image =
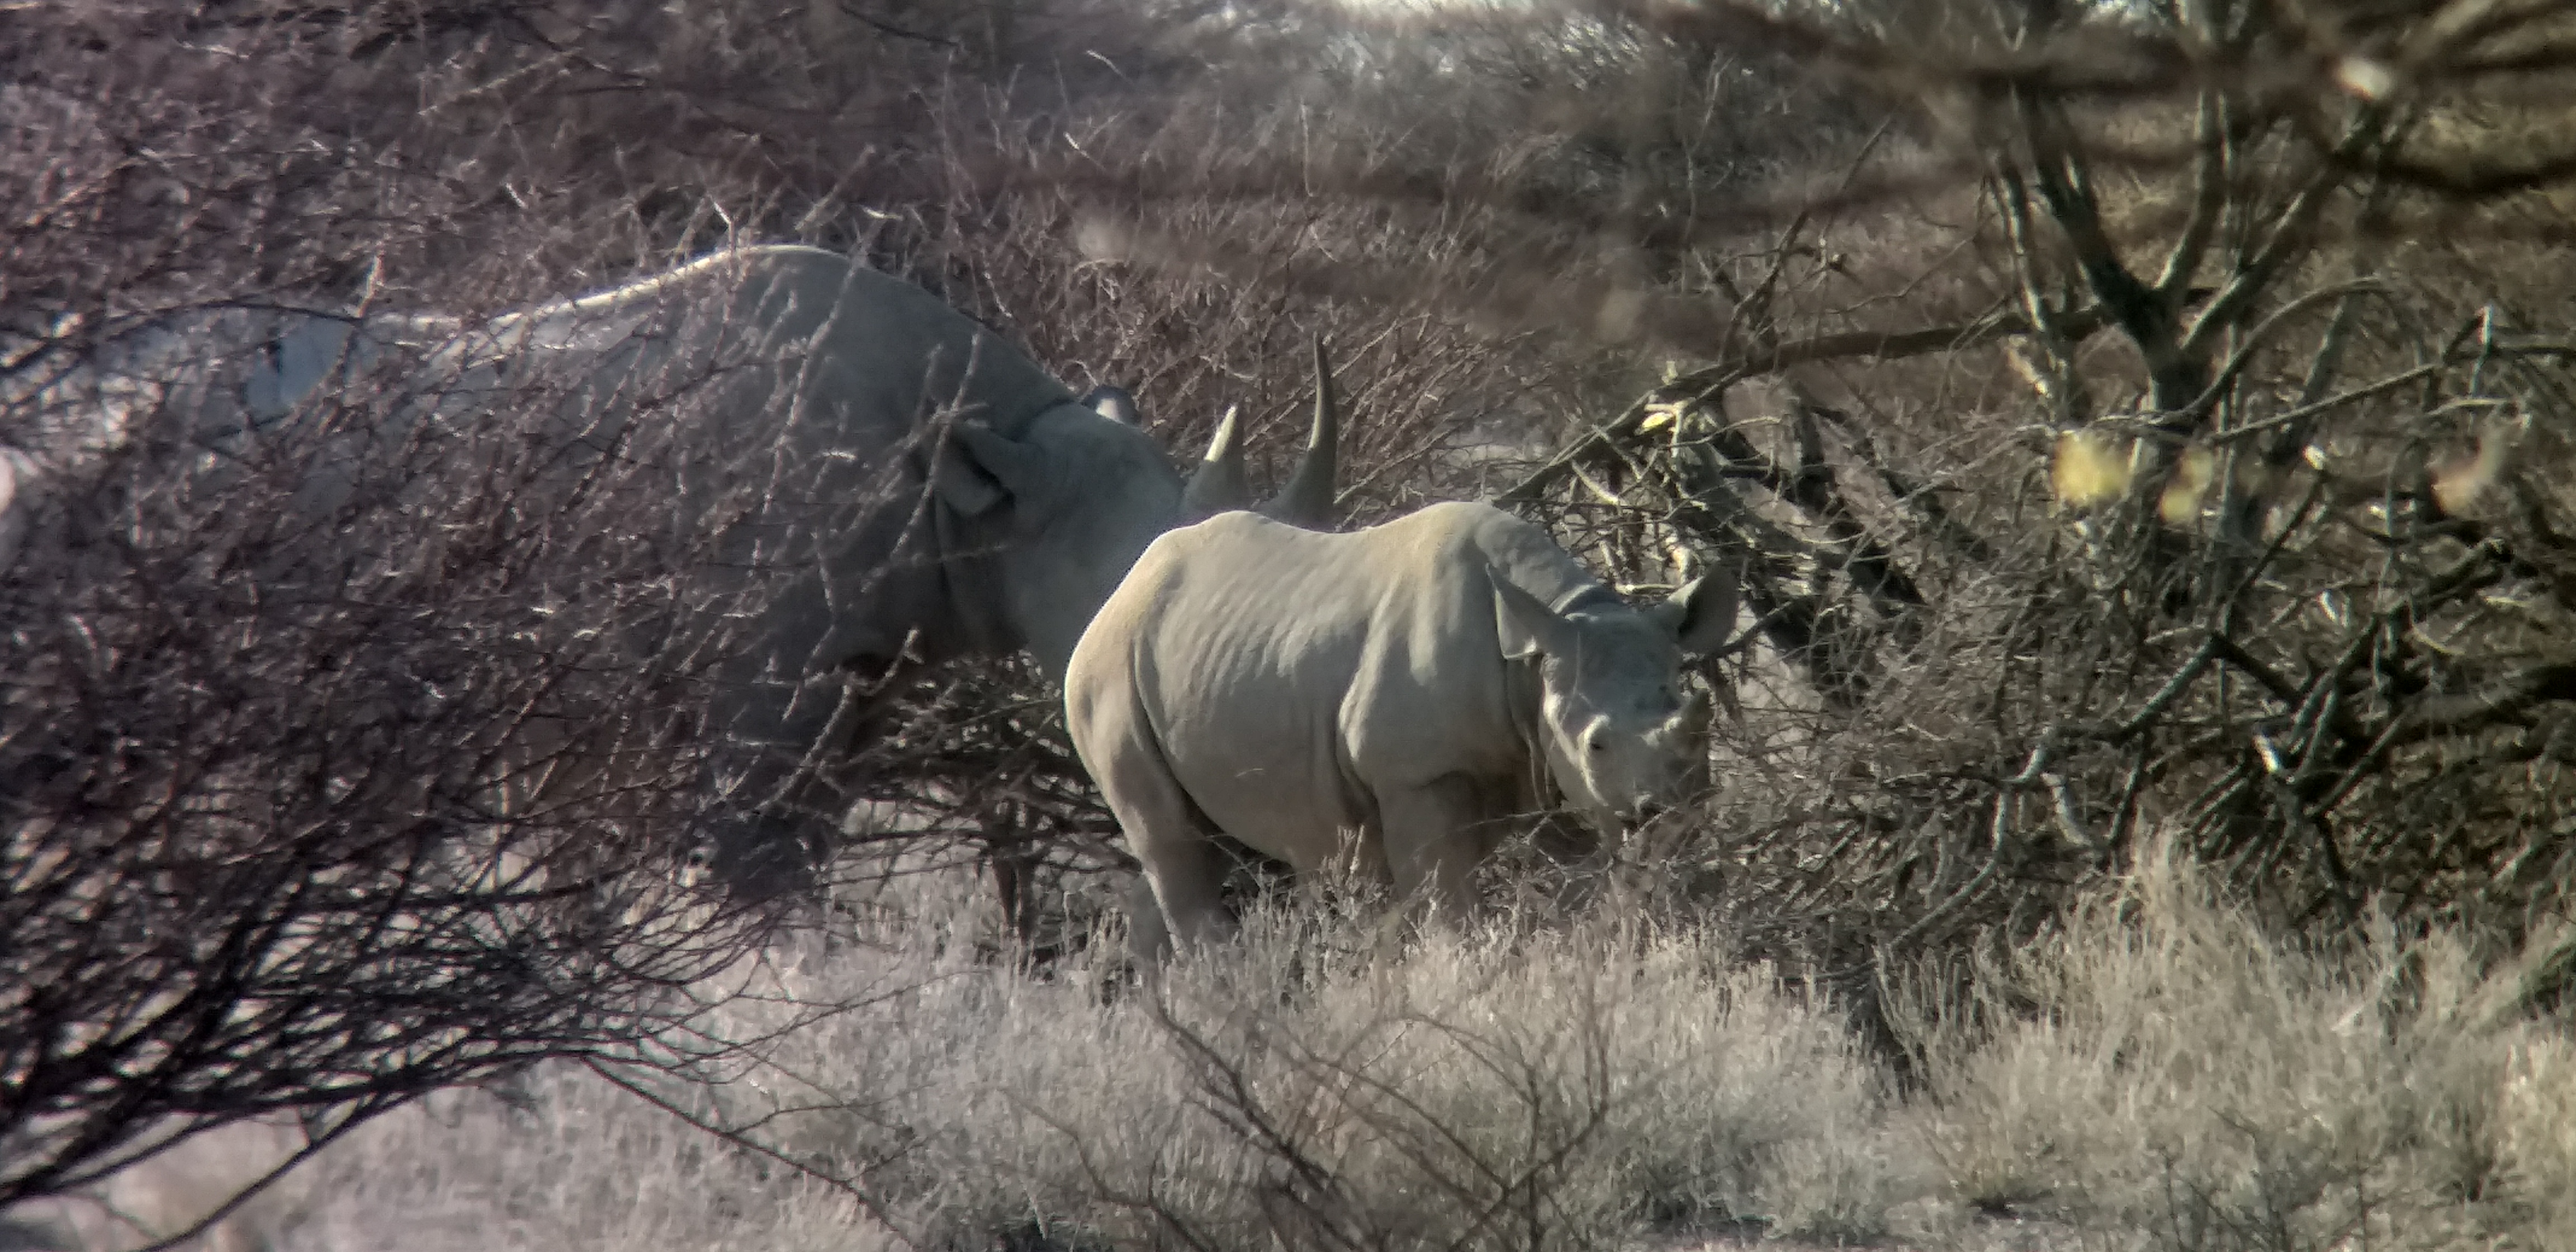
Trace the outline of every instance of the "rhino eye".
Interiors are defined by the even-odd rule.
[[[1597,753],[1605,752],[1607,747],[1606,738],[1601,732],[1595,731],[1587,736],[1587,747],[1590,752]]]

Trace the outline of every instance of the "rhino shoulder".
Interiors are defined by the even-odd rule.
[[[1318,535],[1244,511],[1231,511],[1161,533],[1147,545],[1084,635],[1084,643],[1096,635],[1145,632],[1151,623],[1172,621],[1168,614],[1178,610],[1182,622],[1201,616],[1211,596],[1221,601],[1245,594],[1276,595],[1280,588],[1266,578],[1260,587],[1248,593],[1237,575],[1256,569],[1275,574],[1310,565],[1319,554],[1306,545],[1314,540],[1344,538]]]
[[[1499,551],[1514,550],[1534,543],[1554,547],[1554,541],[1543,527],[1507,510],[1483,501],[1455,501],[1428,506],[1418,515],[1436,519],[1443,525],[1473,536],[1480,546]]]
[[[1496,525],[1528,525],[1513,514],[1486,501],[1445,501],[1426,505],[1411,516],[1437,522],[1444,525],[1478,528]]]
[[[1394,542],[1400,535],[1407,545],[1429,558],[1456,561],[1479,561],[1491,567],[1509,569],[1535,562],[1544,564],[1546,553],[1563,554],[1545,529],[1499,507],[1479,501],[1452,501],[1432,504],[1377,529]]]
[[[1496,506],[1481,502],[1461,502],[1437,507],[1465,544],[1474,547],[1492,577],[1510,582],[1561,611],[1603,587],[1596,576],[1568,553],[1545,527]]]
[[[1297,537],[1311,533],[1247,510],[1224,511],[1198,522],[1167,531],[1157,538],[1151,548],[1163,551],[1167,560],[1215,559],[1232,557],[1240,553],[1282,548],[1295,542]]]

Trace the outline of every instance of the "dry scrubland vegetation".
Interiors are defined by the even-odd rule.
[[[140,3],[0,7],[3,442],[55,456],[64,486],[0,598],[10,684],[0,695],[0,1197],[19,1243],[141,1244],[178,1233],[283,1154],[312,1158],[202,1236],[235,1246],[1571,1247],[1764,1234],[1828,1242],[2182,1249],[2576,1246],[2576,1049],[2567,1032],[2576,589],[2565,18],[2548,5],[1877,3],[1817,10],[1603,2],[1396,23],[1287,3]],[[192,493],[150,397],[129,400],[126,436],[81,447],[22,386],[171,311],[260,302],[488,311],[657,268],[729,240],[792,240],[849,250],[1005,327],[1071,381],[1130,385],[1171,447],[1194,452],[1226,403],[1246,403],[1265,480],[1285,458],[1308,331],[1329,337],[1356,420],[1343,505],[1354,524],[1477,490],[1498,493],[1627,583],[1742,570],[1749,638],[1708,673],[1736,697],[1705,798],[1571,893],[1561,865],[1515,864],[1490,925],[1407,938],[1345,892],[1252,901],[1248,942],[1140,988],[1113,958],[1115,845],[1033,676],[1015,662],[886,675],[847,783],[859,803],[819,925],[785,932],[697,886],[688,861],[691,666],[596,625],[659,610],[657,569],[621,547],[630,493],[555,493],[508,439],[404,450],[320,530],[281,508],[297,449],[212,496]],[[669,771],[495,813],[490,776],[530,771],[529,723],[562,721]],[[377,422],[401,396],[358,384],[317,400],[335,422]]]
[[[1979,979],[1974,1006],[1916,987],[1923,1087],[1901,1095],[1821,996],[1705,932],[1606,919],[1445,935],[1399,958],[1369,952],[1369,927],[1325,901],[1257,913],[1241,948],[1175,973],[1159,997],[1100,995],[1117,973],[1077,959],[1038,981],[982,958],[1003,922],[976,882],[954,875],[890,891],[836,942],[787,945],[696,1027],[757,1051],[643,1077],[627,1066],[539,1070],[506,1094],[454,1091],[372,1124],[254,1202],[230,1224],[231,1246],[489,1248],[1033,1246],[1646,1246],[1771,1234],[1821,1242],[1979,1248],[2557,1247],[2576,1230],[2575,1044],[2516,1013],[2528,968],[2480,971],[2454,937],[2407,944],[2380,928],[2347,955],[2288,954],[2191,874],[2163,862]],[[142,1224],[178,1222],[247,1168],[220,1157],[151,1168],[110,1192]],[[133,1243],[134,1229],[74,1205],[96,1238]],[[712,1139],[690,1123],[747,1126],[758,1151]],[[848,1006],[821,1023],[801,1018],[813,1002]],[[2046,1220],[1994,1220],[2008,1206]]]

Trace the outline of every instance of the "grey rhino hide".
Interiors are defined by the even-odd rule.
[[[1680,655],[1722,639],[1733,618],[1731,582],[1695,584],[1666,606],[1632,609],[1534,525],[1484,504],[1447,503],[1350,535],[1312,534],[1238,512],[1170,532],[1151,545],[1077,645],[1067,675],[1068,730],[1145,868],[1153,899],[1132,918],[1139,956],[1158,955],[1163,921],[1185,943],[1220,938],[1231,926],[1216,895],[1223,868],[1210,836],[1220,832],[1305,874],[1340,863],[1457,910],[1470,906],[1469,876],[1503,830],[1498,819],[1539,809],[1569,779],[1546,718],[1570,692],[1630,717],[1646,759],[1680,769],[1694,746],[1678,687]]]
[[[927,660],[1028,649],[1056,676],[1088,619],[1151,538],[1176,520],[1184,485],[1147,434],[1086,407],[1030,358],[924,290],[818,249],[780,246],[733,250],[607,292],[485,320],[379,314],[360,318],[266,310],[222,310],[137,332],[75,367],[0,392],[0,432],[22,447],[0,456],[0,559],[24,558],[44,468],[132,437],[135,421],[182,421],[206,468],[189,490],[220,494],[226,477],[281,449],[306,457],[294,508],[328,520],[364,492],[422,490],[397,469],[507,453],[532,441],[555,454],[566,480],[614,453],[637,526],[624,540],[665,551],[709,605],[758,589],[707,708],[730,746],[722,786],[748,808],[784,801],[798,784],[791,768],[829,724],[846,667],[885,665],[911,644]],[[365,429],[319,419],[348,380],[400,394],[360,411],[384,415]],[[51,432],[51,447],[25,448],[26,431]],[[764,816],[754,842],[784,838]]]

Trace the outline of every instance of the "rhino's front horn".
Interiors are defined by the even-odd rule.
[[[1248,507],[1252,499],[1242,451],[1238,437],[1238,413],[1235,407],[1228,407],[1201,463],[1185,487],[1184,506],[1194,515],[1204,517],[1220,512]]]
[[[1320,334],[1313,339],[1316,404],[1309,441],[1287,484],[1260,512],[1278,521],[1311,529],[1327,529],[1333,522],[1339,420],[1333,382]]]

